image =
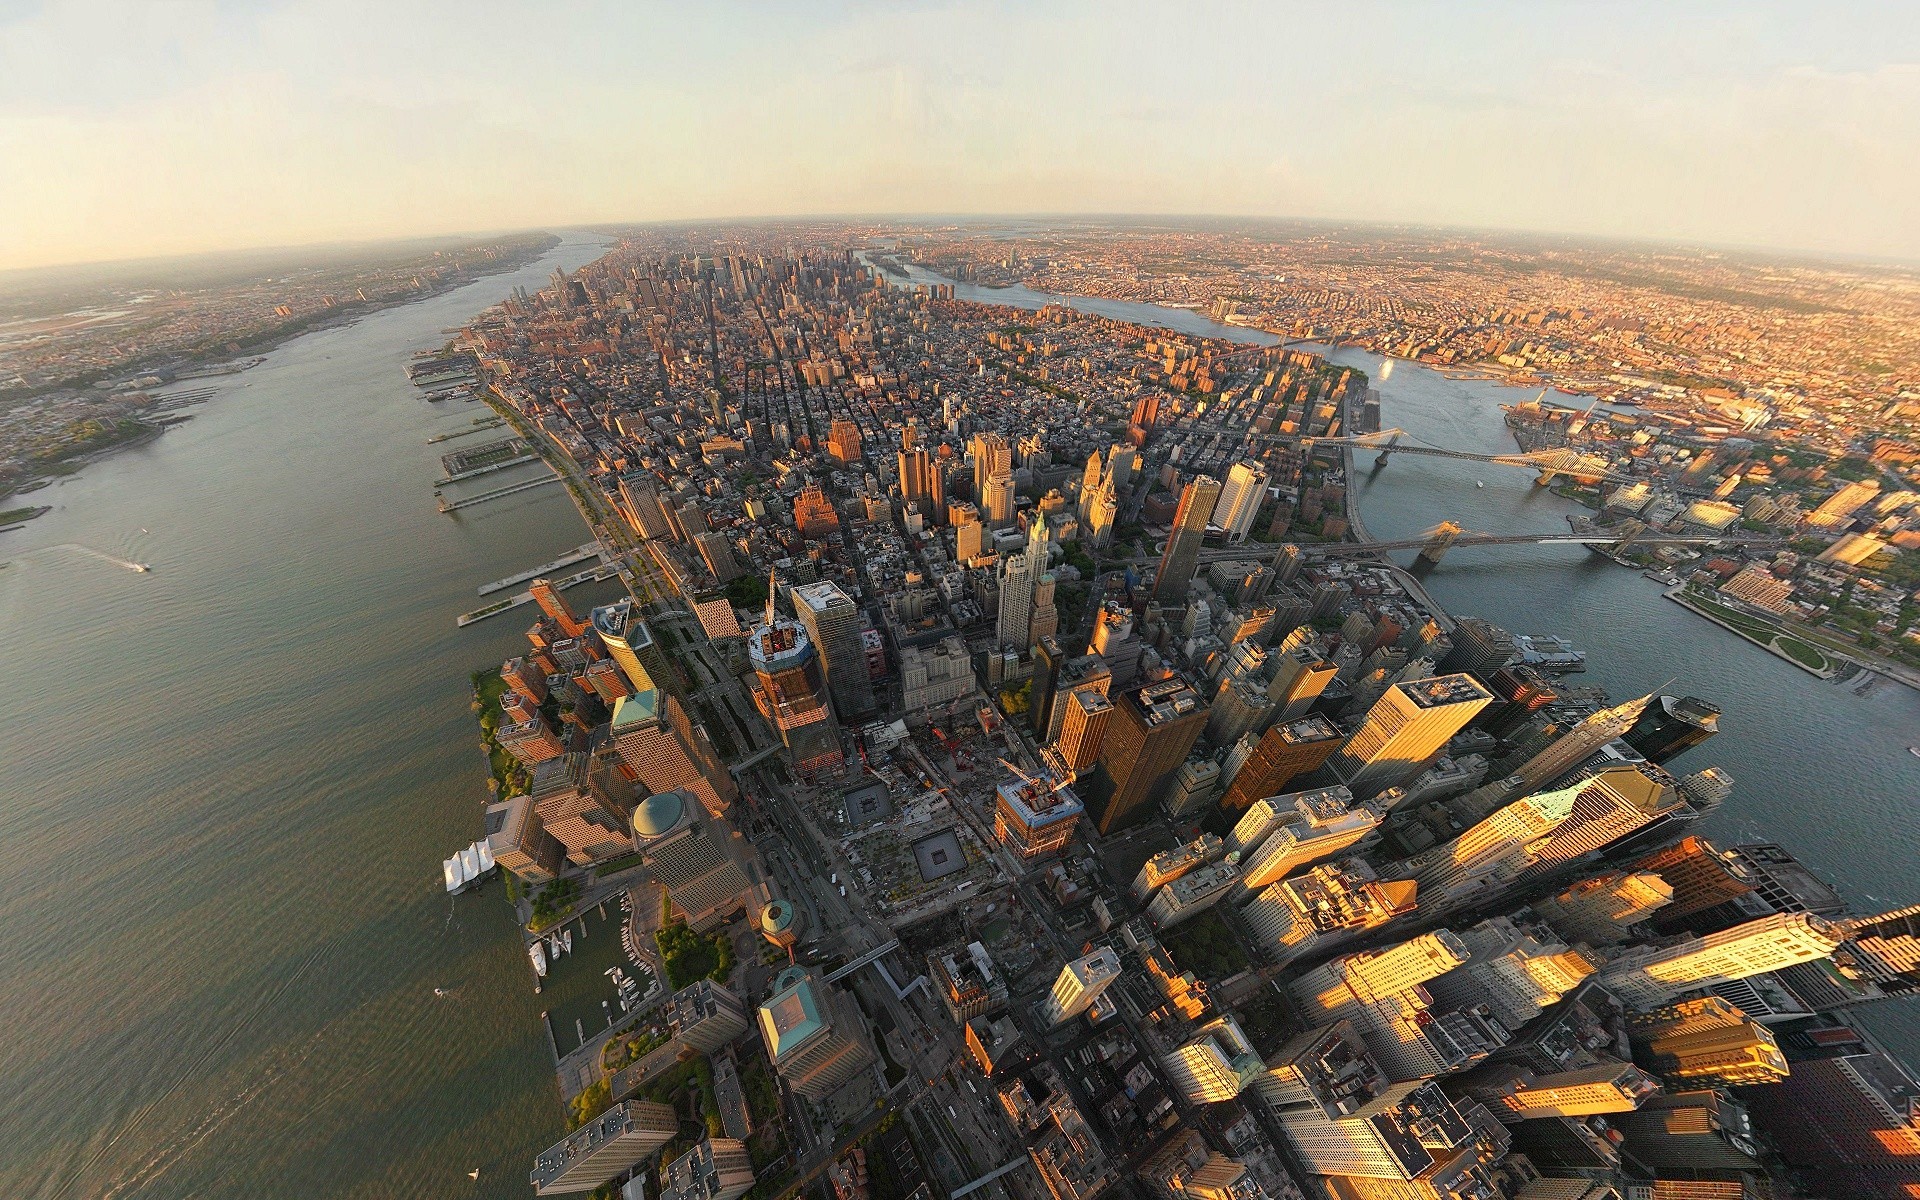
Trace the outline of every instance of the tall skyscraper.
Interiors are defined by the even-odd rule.
[[[1493,699],[1489,691],[1469,675],[1457,674],[1394,684],[1369,711],[1351,738],[1328,762],[1334,772],[1358,799],[1371,799],[1384,790],[1407,783],[1441,753],[1447,742]]]
[[[1064,966],[1047,998],[1040,1006],[1039,1016],[1048,1027],[1057,1026],[1086,1012],[1107,988],[1120,976],[1120,963],[1117,955],[1111,948],[1102,948]]]
[[[994,826],[997,840],[1025,861],[1061,851],[1067,845],[1083,813],[1083,805],[1071,787],[1050,785],[1043,781],[1017,781],[1000,784],[996,791]]]
[[[1052,576],[1046,572],[1050,541],[1044,515],[1036,511],[1028,527],[1026,547],[1002,559],[999,578],[999,596],[998,639],[1002,649],[1026,650],[1033,645],[1039,636],[1053,633],[1053,629],[1044,629],[1036,636],[1036,620],[1043,624],[1057,624],[1051,600]],[[1038,603],[1043,586],[1046,593],[1043,604]]]
[[[795,615],[806,628],[818,652],[836,713],[843,722],[851,722],[874,711],[875,701],[860,636],[859,611],[850,597],[834,582],[821,582],[792,588]]]
[[[652,793],[683,789],[694,795],[710,816],[724,817],[738,796],[737,788],[703,728],[694,724],[676,698],[658,689],[648,689],[620,699],[614,706],[609,730],[615,749],[632,774]]]
[[[1092,766],[1096,761],[1114,712],[1114,707],[1097,687],[1076,688],[1064,697],[1065,714],[1057,747],[1068,768],[1077,773]]]
[[[902,498],[908,504],[916,507],[932,520],[937,514],[933,504],[933,460],[926,450],[917,446],[907,446],[898,453],[898,467]]]
[[[1164,604],[1181,604],[1187,598],[1206,529],[1221,492],[1221,484],[1209,476],[1199,475],[1187,484],[1180,499],[1169,538],[1162,556],[1152,593],[1152,600]]]
[[[792,1090],[817,1104],[825,1101],[876,1061],[863,1033],[864,1021],[850,996],[818,981],[805,967],[791,966],[780,972],[773,982],[771,994],[758,1010],[758,1026],[770,1061]]]
[[[1822,1025],[1784,1036],[1792,1073],[1778,1086],[1749,1091],[1753,1112],[1778,1150],[1812,1194],[1837,1200],[1911,1200],[1920,1193],[1920,1080],[1870,1035],[1847,1025]]]
[[[566,848],[568,860],[579,867],[624,854],[631,846],[626,827],[630,791],[623,786],[609,787],[610,779],[592,769],[591,759],[584,753],[570,753],[540,762],[532,771],[529,791],[542,828]]]
[[[664,888],[675,911],[694,929],[706,929],[745,905],[752,884],[725,821],[711,820],[689,792],[678,790],[652,795],[634,807],[632,823],[634,841],[652,878]]]
[[[1307,1020],[1316,1024],[1345,1019],[1367,1021],[1369,1016],[1359,1011],[1372,1003],[1424,983],[1466,963],[1470,953],[1458,935],[1446,929],[1422,935],[1380,951],[1364,951],[1337,958],[1298,977],[1288,986]]]
[[[1206,723],[1206,707],[1196,690],[1177,678],[1126,690],[1112,700],[1115,711],[1099,754],[1100,770],[1087,792],[1097,811],[1095,825],[1103,835],[1124,827],[1158,798],[1159,792],[1184,760]]]
[[[1709,996],[1627,1016],[1628,1030],[1636,1059],[1666,1080],[1693,1081],[1711,1086],[1732,1086],[1777,1083],[1789,1075],[1788,1062],[1771,1031],[1719,996]]]
[[[1230,542],[1243,542],[1250,532],[1256,516],[1266,498],[1268,475],[1266,468],[1257,462],[1248,460],[1234,464],[1229,470],[1211,516],[1211,523],[1225,531]]]
[[[662,1011],[662,1017],[675,1041],[702,1053],[713,1053],[745,1034],[752,1024],[749,1009],[733,991],[708,979],[700,979],[674,993]]]
[[[1471,957],[1467,964],[1426,984],[1436,1004],[1460,1009],[1484,1002],[1508,1029],[1518,1029],[1565,996],[1596,971],[1592,957],[1553,939],[1549,930],[1523,927],[1508,917],[1497,916],[1458,932]]]
[[[1307,866],[1335,856],[1371,833],[1381,822],[1384,810],[1371,804],[1357,802],[1344,786],[1265,798],[1256,802],[1233,828],[1233,841],[1241,856],[1242,884],[1249,896]]]
[[[1534,911],[1568,942],[1584,942],[1598,947],[1627,940],[1629,927],[1646,920],[1673,900],[1673,889],[1658,875],[1648,871],[1631,872],[1612,871],[1580,881],[1558,894],[1533,904]]]
[[[1302,645],[1284,649],[1272,657],[1276,665],[1273,678],[1269,685],[1268,694],[1278,706],[1273,718],[1277,722],[1290,722],[1305,716],[1336,676],[1339,670],[1333,663],[1323,659],[1311,646]]]
[[[1581,720],[1570,730],[1507,774],[1522,778],[1527,790],[1548,786],[1566,775],[1604,746],[1627,732],[1651,704],[1653,697],[1648,695],[1611,708],[1598,711]]]
[[[659,1176],[660,1200],[737,1200],[752,1188],[755,1178],[752,1156],[745,1143],[737,1139],[708,1137],[662,1168]]]
[[[1541,1118],[1580,1117],[1633,1111],[1661,1089],[1658,1081],[1633,1064],[1614,1062],[1538,1076],[1522,1066],[1503,1064],[1489,1069],[1468,1087],[1468,1092],[1508,1123]]]
[[[677,1136],[680,1121],[673,1105],[629,1099],[612,1107],[539,1155],[529,1176],[537,1196],[592,1191],[632,1167]]]
[[[1261,891],[1240,912],[1253,938],[1264,947],[1277,965],[1325,952],[1414,909],[1418,886],[1411,881],[1382,882],[1363,859],[1349,858],[1316,866]]]
[[[863,456],[859,426],[849,420],[837,418],[831,422],[828,441],[830,454],[843,465],[858,461]]]
[[[1600,975],[1601,984],[1630,1006],[1645,1010],[1668,1003],[1683,993],[1830,956],[1844,939],[1844,931],[1822,918],[1805,913],[1777,914],[1702,937],[1690,938],[1671,946],[1642,946],[1627,950],[1607,965]]]
[[[1234,1099],[1264,1072],[1264,1063],[1235,1018],[1228,1014],[1204,1025],[1194,1037],[1160,1058],[1170,1081],[1191,1104],[1215,1103]]]
[[[973,459],[975,500],[989,528],[1001,528],[1011,522],[1013,514],[1012,452],[1000,434],[990,432],[974,435],[970,448]]]
[[[757,676],[756,700],[765,715],[780,732],[796,768],[806,774],[838,768],[843,761],[838,729],[828,704],[826,686],[811,637],[801,623],[790,619],[773,617],[771,601],[766,622],[755,626],[748,639],[748,654]]]
[[[1649,761],[1662,765],[1713,736],[1717,731],[1720,708],[1700,698],[1660,695],[1646,708],[1622,736],[1625,741]]]

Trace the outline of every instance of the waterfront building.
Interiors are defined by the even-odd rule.
[[[661,1018],[670,1031],[675,1042],[701,1053],[710,1054],[728,1045],[746,1033],[751,1025],[749,1009],[736,994],[724,986],[707,979],[700,979],[674,993],[662,1011]]]
[[[1228,1014],[1201,1027],[1197,1035],[1160,1058],[1172,1085],[1190,1103],[1215,1103],[1234,1099],[1266,1070],[1263,1061],[1234,1017]]]
[[[1660,1090],[1660,1082],[1632,1064],[1615,1062],[1537,1076],[1525,1067],[1507,1063],[1485,1069],[1466,1090],[1507,1123],[1540,1118],[1583,1117],[1634,1111]]]
[[[1784,1037],[1792,1072],[1779,1085],[1743,1092],[1776,1149],[1812,1194],[1837,1200],[1909,1200],[1920,1193],[1920,1080],[1871,1036],[1855,1027],[1823,1023]]]
[[[628,1100],[615,1105],[539,1155],[529,1176],[537,1196],[592,1191],[642,1162],[650,1154],[676,1137],[679,1126],[678,1114],[670,1104]]]
[[[1709,1086],[1733,1086],[1778,1083],[1789,1075],[1788,1061],[1770,1029],[1754,1021],[1725,998],[1710,995],[1627,1016],[1628,1031],[1636,1060],[1666,1080],[1695,1082]]]
[[[558,877],[567,849],[545,831],[531,796],[521,795],[488,806],[485,816],[485,831],[489,850],[497,864],[526,883],[540,885]]]
[[[1162,604],[1177,605],[1185,602],[1209,520],[1218,502],[1222,490],[1219,481],[1201,474],[1187,484],[1183,491],[1174,517],[1172,530],[1161,559],[1152,592],[1152,600]]]
[[[495,741],[524,767],[531,768],[566,753],[565,745],[544,719],[536,715],[530,719],[500,726],[495,733]]]
[[[1270,797],[1256,802],[1233,828],[1233,839],[1241,855],[1242,882],[1247,895],[1281,880],[1304,867],[1339,854],[1370,834],[1380,824],[1384,812],[1376,805],[1354,803],[1352,792],[1343,786]]]
[[[1466,672],[1485,680],[1500,669],[1509,665],[1518,656],[1513,633],[1478,617],[1464,616],[1458,618],[1454,629],[1448,634],[1453,648],[1440,662],[1441,669],[1447,672]]]
[[[1741,901],[1755,891],[1755,882],[1749,868],[1702,837],[1688,836],[1672,846],[1665,847],[1632,862],[1631,869],[1655,873],[1672,889],[1673,901],[1654,915],[1653,924],[1659,932],[1668,933],[1685,928],[1699,914]]]
[[[660,1175],[660,1200],[737,1200],[752,1188],[756,1176],[750,1152],[744,1142],[736,1139],[708,1137],[662,1168]]]
[[[676,913],[695,929],[707,928],[743,906],[749,899],[748,892],[753,882],[724,820],[709,817],[696,798],[684,789],[651,795],[633,808],[633,836],[651,876],[665,889]]]
[[[871,713],[876,706],[860,635],[860,616],[852,599],[834,582],[822,582],[793,587],[790,593],[797,618],[806,629],[818,654],[835,712],[843,723]]]
[[[1055,1027],[1086,1012],[1109,986],[1120,976],[1120,963],[1117,953],[1109,948],[1101,948],[1063,967],[1047,998],[1040,1006],[1039,1015],[1046,1027]]]
[[[994,825],[996,840],[1024,860],[1030,861],[1063,850],[1070,840],[1084,810],[1081,801],[1069,786],[1023,781],[1002,783],[996,790]]]
[[[1456,674],[1393,684],[1370,710],[1357,730],[1328,762],[1335,775],[1361,800],[1369,799],[1389,788],[1404,785],[1439,756],[1448,741],[1493,699],[1485,687],[1468,675]]]
[[[590,757],[581,752],[544,760],[533,769],[530,782],[530,795],[542,828],[565,847],[569,861],[582,867],[629,852],[632,846],[626,830],[628,806],[625,785],[594,771]]]
[[[589,627],[569,606],[551,579],[543,577],[533,580],[529,587],[529,593],[545,615],[569,638],[580,638]]]
[[[1702,937],[1689,938],[1670,946],[1644,946],[1626,950],[1607,965],[1600,975],[1602,985],[1628,1005],[1643,1010],[1666,1004],[1682,994],[1804,962],[1831,957],[1844,939],[1844,930],[1823,918],[1805,913],[1776,914]]]
[[[502,678],[512,692],[524,697],[536,710],[549,694],[546,676],[524,658],[515,657],[505,660],[501,669]]]
[[[1526,791],[1548,786],[1569,774],[1595,753],[1627,732],[1644,713],[1653,701],[1651,694],[1617,706],[1590,714],[1544,748],[1507,773],[1520,777]]]
[[[773,616],[770,600],[766,622],[755,626],[748,637],[748,655],[759,682],[755,694],[763,713],[779,731],[797,770],[806,775],[838,770],[844,762],[838,727],[829,708],[824,678],[811,637],[798,621]]]
[[[707,813],[717,818],[725,816],[738,796],[737,788],[703,728],[694,724],[677,698],[657,689],[648,689],[620,699],[614,705],[608,729],[619,758],[648,791],[659,793],[683,789],[695,796]]]
[[[1678,697],[1660,695],[1644,709],[1622,736],[1623,740],[1648,761],[1662,765],[1715,735],[1722,710],[1709,702],[1693,696]]]
[[[1235,775],[1221,806],[1229,813],[1247,812],[1258,799],[1280,795],[1293,780],[1319,768],[1341,745],[1345,735],[1324,716],[1310,715],[1273,726],[1261,735],[1251,755]]]
[[[1124,827],[1146,811],[1181,765],[1206,722],[1206,706],[1197,691],[1177,677],[1121,692],[1099,755],[1100,770],[1088,796],[1097,808],[1096,826],[1103,836]]]
[[[862,1033],[863,1020],[848,995],[818,982],[806,968],[789,966],[774,979],[771,996],[758,1009],[758,1025],[770,1061],[792,1090],[819,1105],[873,1065],[875,1058]]]

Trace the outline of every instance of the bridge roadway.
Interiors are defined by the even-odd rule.
[[[1623,538],[1616,533],[1502,535],[1463,533],[1452,539],[1447,549],[1484,546],[1571,544],[1607,546],[1619,543]],[[1380,553],[1424,548],[1437,541],[1433,535],[1413,539],[1317,544],[1300,544],[1301,552],[1311,556],[1363,557]],[[1783,544],[1778,538],[1753,535],[1666,535],[1649,533],[1630,538],[1631,545],[1748,545],[1763,546]],[[1201,565],[1224,561],[1249,560],[1264,557],[1260,548],[1250,549],[1244,542],[1241,546],[1202,550],[1197,559]]]

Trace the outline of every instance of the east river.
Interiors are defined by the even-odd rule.
[[[468,673],[513,651],[531,609],[456,630],[454,616],[481,605],[477,585],[556,557],[587,536],[562,487],[542,488],[445,516],[434,510],[440,454],[501,436],[493,433],[427,446],[428,435],[469,428],[483,404],[427,401],[403,377],[407,360],[509,293],[596,257],[601,240],[572,238],[535,264],[289,342],[247,373],[195,384],[219,389],[192,421],[31,496],[56,510],[0,540],[0,669],[8,708],[0,727],[0,836],[11,852],[0,882],[0,1130],[0,1196],[525,1197],[531,1159],[563,1126],[532,979],[497,884],[451,900],[441,887],[440,860],[480,835],[486,775],[469,706]],[[525,466],[448,489],[478,490],[531,476]],[[98,555],[154,565],[139,575]]]
[[[292,341],[249,372],[211,382],[218,394],[179,429],[32,495],[56,510],[0,542],[0,662],[9,710],[0,729],[0,834],[12,853],[0,889],[6,943],[0,975],[0,1195],[42,1198],[525,1196],[531,1156],[562,1131],[546,1036],[500,886],[450,900],[440,885],[439,860],[477,835],[485,789],[466,677],[521,645],[521,613],[455,629],[480,583],[552,558],[584,539],[563,489],[542,488],[447,516],[433,510],[438,455],[486,437],[426,446],[426,436],[467,428],[479,404],[428,404],[403,378],[405,362],[492,303],[597,256],[601,242],[573,237],[529,267]],[[1723,733],[1684,764],[1724,766],[1738,786],[1710,833],[1784,842],[1866,909],[1920,900],[1914,810],[1920,799],[1920,695],[1888,684],[1866,699],[1817,680],[1661,599],[1655,584],[1573,548],[1456,550],[1427,583],[1442,604],[1522,631],[1563,633],[1592,655],[1587,678],[1622,696],[1672,683],[1724,706]],[[1412,536],[1445,516],[1479,531],[1563,530],[1571,506],[1512,469],[1406,456],[1358,482],[1357,503],[1376,537]],[[1496,404],[1527,394],[1399,363],[1384,385],[1386,421],[1450,448],[1508,449]],[[1260,341],[1178,309],[1084,300],[1103,314]],[[1883,1009],[1872,1022],[1920,1052],[1920,1021]],[[1038,306],[1046,296],[962,287],[964,297]],[[533,476],[512,471],[457,486],[475,491]],[[1380,375],[1378,358],[1337,350],[1332,357]],[[111,560],[153,563],[138,575]]]
[[[1477,615],[1516,632],[1560,634],[1588,653],[1589,670],[1569,680],[1600,685],[1621,700],[1653,690],[1702,696],[1724,708],[1719,735],[1675,763],[1686,771],[1717,764],[1733,777],[1734,796],[1703,830],[1722,845],[1768,840],[1785,845],[1865,913],[1920,903],[1920,761],[1905,748],[1920,744],[1920,692],[1884,681],[1866,697],[1818,679],[1663,598],[1662,586],[1576,546],[1453,549],[1423,584],[1454,615]],[[1567,516],[1588,510],[1533,485],[1530,471],[1436,457],[1401,455],[1375,472],[1372,453],[1358,453],[1354,501],[1371,535],[1383,541],[1417,537],[1444,518],[1486,533],[1568,532]],[[1306,346],[1366,372],[1382,392],[1382,425],[1402,428],[1429,445],[1481,453],[1514,451],[1499,405],[1530,399],[1536,390],[1453,377],[1401,360],[1386,374],[1380,356],[1356,350]],[[1273,336],[1164,306],[957,284],[957,298],[1031,308],[1061,302],[1100,316],[1165,326],[1182,332],[1271,344]],[[1864,1020],[1920,1065],[1920,1002],[1894,1002],[1869,1010]],[[917,281],[945,281],[913,268]]]

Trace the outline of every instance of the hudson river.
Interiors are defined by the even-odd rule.
[[[548,560],[586,540],[586,530],[558,485],[441,516],[431,495],[442,452],[485,442],[497,432],[428,447],[428,435],[467,428],[483,404],[429,403],[403,378],[408,359],[493,303],[597,256],[601,241],[573,238],[535,264],[287,343],[250,371],[210,382],[220,393],[188,423],[32,496],[56,510],[0,540],[0,669],[10,708],[0,726],[0,836],[12,850],[0,886],[6,967],[1,971],[0,1196],[525,1197],[531,1157],[563,1129],[537,998],[498,884],[449,900],[439,861],[480,834],[486,778],[468,698],[468,673],[513,651],[531,609],[456,630],[454,616],[481,605],[477,585]],[[448,489],[479,490],[538,474],[525,466]],[[144,576],[64,544],[154,566]]]
[[[1721,845],[1767,840],[1784,844],[1865,913],[1920,903],[1920,762],[1905,747],[1920,744],[1920,693],[1886,681],[1865,697],[1826,683],[1663,598],[1660,585],[1576,546],[1454,549],[1424,582],[1433,597],[1455,615],[1478,615],[1517,632],[1564,635],[1589,655],[1589,669],[1569,681],[1602,685],[1618,700],[1656,690],[1701,696],[1722,706],[1721,733],[1674,764],[1685,772],[1717,764],[1735,780],[1734,795],[1703,829]],[[1515,468],[1407,454],[1372,472],[1373,453],[1355,455],[1355,503],[1371,534],[1384,541],[1416,537],[1445,518],[1484,533],[1568,532],[1567,516],[1588,510],[1532,485],[1532,473]],[[1404,429],[1429,445],[1487,454],[1515,451],[1498,406],[1529,399],[1538,391],[1450,377],[1409,362],[1396,362],[1385,379],[1378,354],[1303,345],[1366,372],[1382,392],[1382,425]],[[1165,306],[956,284],[957,298],[1035,308],[1054,301],[1104,316],[1248,342],[1275,343],[1273,336]],[[1920,1002],[1891,1002],[1867,1011],[1862,1019],[1920,1066]],[[915,281],[945,281],[914,268]]]

